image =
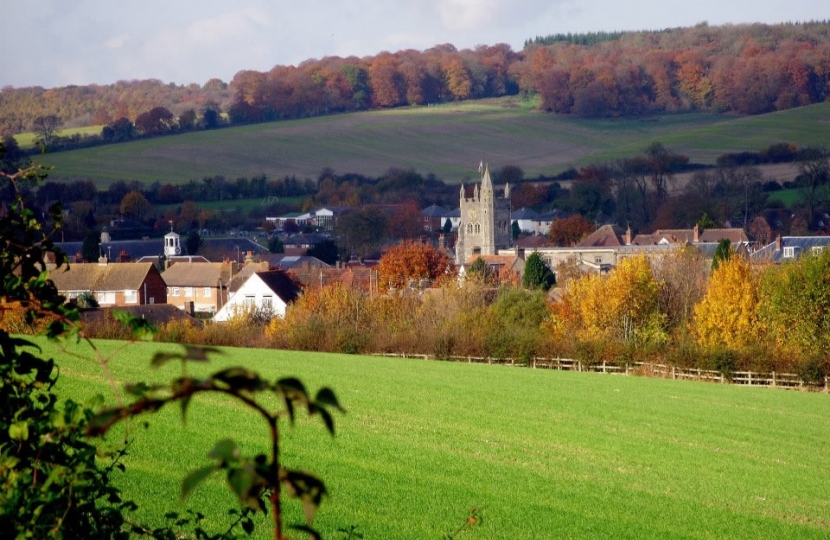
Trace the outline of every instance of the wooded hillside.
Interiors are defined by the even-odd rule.
[[[241,71],[228,83],[213,78],[202,86],[167,84],[157,80],[120,81],[111,85],[72,86],[52,89],[4,87],[0,93],[0,135],[29,131],[38,116],[57,115],[66,127],[109,124],[123,117],[134,121],[142,114],[161,106],[193,126],[205,110],[222,111],[233,124],[407,105],[422,105],[519,93],[538,94],[540,109],[584,117],[623,116],[663,112],[706,110],[756,114],[825,101],[830,93],[830,23],[825,21],[800,24],[713,26],[701,24],[694,27],[648,32],[548,36],[529,41],[520,53],[503,44],[460,50],[447,43],[424,51],[382,52],[372,57],[331,57],[303,62],[297,66],[276,66],[268,72]]]

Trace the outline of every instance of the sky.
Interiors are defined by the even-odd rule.
[[[448,42],[460,49],[506,42],[519,52],[526,39],[555,33],[653,29],[689,26],[705,21],[711,25],[821,20],[830,18],[826,0],[407,0],[209,0],[3,0],[0,9],[0,87],[41,86],[47,88],[70,85],[108,84],[123,80],[156,78],[166,83],[203,84],[213,77],[228,82],[241,70],[267,71],[276,65],[296,65],[305,60],[333,56],[374,56],[382,51],[423,50]]]

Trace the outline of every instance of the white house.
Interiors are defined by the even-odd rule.
[[[265,315],[284,317],[287,305],[298,297],[299,289],[292,279],[284,272],[280,270],[253,272],[214,316],[214,320],[221,322],[227,321],[235,316],[255,312]]]

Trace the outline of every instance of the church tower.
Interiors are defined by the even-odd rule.
[[[164,253],[165,257],[169,257],[176,256],[181,254],[180,235],[179,235],[171,230],[170,232],[165,235],[164,240]]]
[[[495,195],[489,171],[489,166],[482,164],[482,177],[480,186],[475,184],[473,198],[466,198],[463,183],[460,190],[460,210],[461,218],[458,230],[458,240],[456,244],[456,264],[463,264],[476,255],[495,255],[499,249],[506,249],[512,246],[511,215],[511,203],[509,193],[509,185],[505,186],[504,196],[499,198]]]

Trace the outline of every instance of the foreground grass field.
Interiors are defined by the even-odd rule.
[[[381,358],[232,348],[207,367],[242,364],[273,377],[296,375],[314,390],[324,385],[333,387],[349,413],[336,419],[337,436],[332,440],[316,420],[302,420],[294,430],[285,430],[284,455],[287,464],[315,470],[327,483],[330,493],[315,522],[326,538],[343,538],[336,529],[356,525],[367,539],[438,539],[455,528],[473,506],[482,510],[484,524],[464,534],[464,538],[511,539],[574,538],[747,538],[830,538],[830,494],[825,483],[830,476],[830,397],[825,395],[629,377]],[[182,425],[178,409],[147,417],[151,427],[136,430],[126,473],[119,480],[129,496],[140,502],[145,519],[176,507],[180,479],[187,471],[208,463],[204,453],[218,439],[232,435],[251,453],[265,446],[264,424],[223,399],[193,401],[187,423]],[[78,399],[109,392],[100,367],[41,344],[61,364],[60,394]],[[162,381],[178,373],[172,366],[150,371],[147,360],[161,345],[144,343],[121,354],[110,365],[119,381]],[[197,489],[190,503],[206,512],[214,525],[221,523],[222,509],[234,504],[219,479]],[[292,504],[289,523],[301,521],[299,510]],[[119,344],[98,342],[106,351]],[[257,538],[268,538],[261,528]]]
[[[433,107],[403,108],[261,124],[158,138],[39,156],[38,162],[57,167],[51,178],[91,178],[104,187],[115,180],[182,183],[220,174],[230,178],[263,174],[276,178],[294,174],[300,178],[315,178],[324,167],[331,167],[338,173],[355,172],[378,177],[391,167],[413,169],[423,174],[433,173],[449,183],[475,176],[477,166],[482,159],[497,167],[508,164],[520,166],[528,176],[557,173],[567,168],[638,155],[649,143],[660,141],[673,150],[688,154],[694,162],[713,163],[717,156],[729,151],[757,151],[775,142],[792,142],[800,146],[830,145],[830,102],[764,115],[743,118],[705,113],[657,116],[642,118],[584,120],[533,111],[518,97],[466,102]]]

